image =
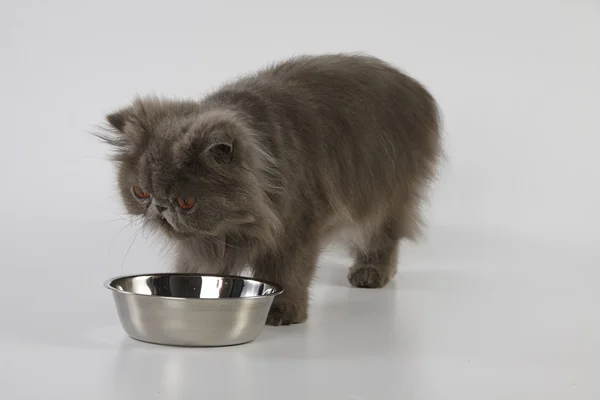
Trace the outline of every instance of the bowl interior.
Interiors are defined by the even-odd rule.
[[[148,295],[179,298],[211,299],[228,298],[248,298],[275,295],[281,292],[281,288],[274,284],[257,280],[241,277],[192,274],[156,274],[154,275],[140,275],[116,278],[106,283],[108,287],[119,291],[142,295]]]

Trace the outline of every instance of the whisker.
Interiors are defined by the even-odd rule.
[[[136,232],[126,252],[122,262],[121,269],[121,274],[123,274],[125,261],[135,241],[139,235],[142,230],[147,226],[147,219],[142,225]]]
[[[124,221],[128,221],[131,219],[122,217],[120,218],[109,220],[103,220],[91,221],[87,221],[87,222],[92,224],[99,223],[103,224],[107,223],[111,223]]]
[[[140,218],[139,216],[137,217],[130,218],[128,223],[121,229],[115,235],[111,240],[109,246],[109,247],[113,247],[112,246],[117,237],[124,231],[129,228],[135,223],[139,222]]]

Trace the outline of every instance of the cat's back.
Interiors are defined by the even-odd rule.
[[[257,78],[278,81],[283,83],[312,84],[324,83],[328,86],[337,81],[352,79],[356,85],[369,80],[388,78],[401,78],[400,72],[378,58],[366,55],[350,54],[327,54],[323,55],[307,55],[291,58],[277,63],[262,70],[257,74]]]
[[[236,81],[222,89],[221,95],[229,99],[239,98],[246,109],[251,109],[254,116],[261,115],[260,121],[268,119],[265,110],[271,110],[270,116],[278,121],[277,127],[285,127],[279,136],[308,149],[321,148],[323,152],[332,153],[320,158],[334,161],[336,154],[348,154],[351,159],[366,158],[362,164],[378,164],[382,159],[372,156],[391,149],[396,152],[395,156],[415,165],[415,170],[427,158],[435,158],[439,151],[439,116],[436,102],[427,89],[416,80],[381,59],[368,55],[339,53],[340,54],[305,55],[292,58],[274,64]],[[427,157],[417,157],[411,148],[422,148]],[[408,168],[396,163],[398,169]]]
[[[315,109],[325,118],[335,118],[340,116],[354,119],[357,114],[371,116],[380,121],[389,121],[392,125],[417,123],[423,126],[437,123],[438,117],[437,105],[433,97],[421,83],[381,59],[368,55],[339,53],[341,54],[308,55],[291,58],[277,63],[239,81],[235,84],[236,89],[253,93],[261,97],[281,102],[285,107]],[[437,125],[430,130],[436,131]]]
[[[419,82],[382,60],[371,55],[339,53],[338,54],[306,55],[294,57],[279,62],[225,85],[218,91],[218,95],[236,93],[251,103],[261,99],[274,106],[278,103],[284,108],[291,108],[299,112],[319,109],[325,118],[344,109],[349,115],[356,115],[356,112],[369,113],[380,118],[388,117],[393,120],[402,117],[401,109],[415,111],[420,122],[437,119],[437,106],[432,96]]]
[[[325,95],[331,100],[331,95],[335,94],[335,98],[342,99],[348,96],[362,96],[366,95],[371,98],[378,94],[382,101],[386,94],[401,96],[406,100],[417,102],[421,101],[434,101],[426,89],[418,82],[391,65],[376,57],[358,54],[326,54],[324,55],[300,56],[285,60],[259,71],[252,79],[257,86],[280,86],[289,89],[301,91],[305,90],[307,94],[314,96]]]

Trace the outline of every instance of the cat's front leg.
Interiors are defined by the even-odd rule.
[[[279,284],[283,287],[283,294],[276,296],[269,312],[266,324],[274,326],[295,324],[305,322],[308,316],[309,296],[309,287],[312,281],[318,257],[318,247],[312,244],[308,246],[291,246],[284,250],[269,251],[258,256],[253,265],[255,277]]]
[[[220,274],[225,272],[222,263],[209,257],[202,251],[203,249],[188,243],[180,243],[177,247],[174,268],[175,273],[191,273],[214,274]]]

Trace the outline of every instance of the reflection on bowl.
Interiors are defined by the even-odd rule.
[[[182,346],[225,346],[245,343],[254,340],[260,333],[265,323],[271,305],[275,296],[283,292],[282,288],[276,284],[254,279],[241,277],[197,274],[166,274],[159,274],[127,276],[110,279],[104,285],[112,291],[120,321],[127,334],[135,339],[151,343]]]

